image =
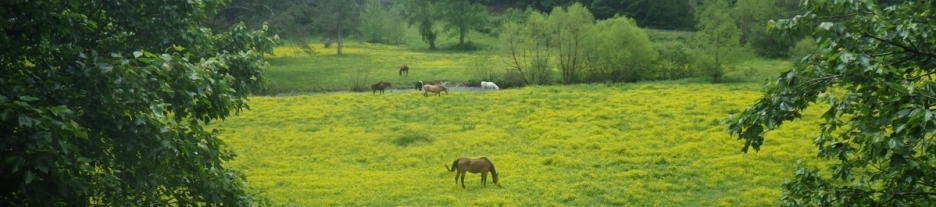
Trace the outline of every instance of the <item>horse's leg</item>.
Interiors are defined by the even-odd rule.
[[[481,176],[482,185],[486,186],[486,180],[488,172],[483,172],[482,171]]]
[[[463,187],[464,188],[465,188],[464,181],[465,175],[468,173],[464,171],[460,171],[461,177],[461,183]]]

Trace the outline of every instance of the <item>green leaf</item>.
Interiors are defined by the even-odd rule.
[[[37,169],[43,172],[44,173],[48,173],[48,169],[49,169],[48,165],[43,161],[40,160],[35,162],[36,166],[35,164],[36,169]]]
[[[141,51],[134,51],[133,53],[133,57],[136,58],[138,58],[143,55],[143,52]]]
[[[25,184],[29,184],[35,179],[35,175],[30,171],[26,171]]]
[[[830,30],[830,29],[834,24],[831,22],[822,22],[819,26],[820,29],[825,30]]]
[[[889,172],[892,173],[897,172],[902,170],[906,162],[905,158],[901,155],[897,154],[892,154],[890,158],[890,165]]]
[[[29,96],[21,96],[20,95],[19,100],[27,102],[36,101],[41,99],[35,97]]]

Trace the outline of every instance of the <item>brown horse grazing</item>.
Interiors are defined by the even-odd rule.
[[[376,90],[377,92],[379,90],[383,95],[385,88],[392,87],[390,82],[382,82],[382,81],[372,85],[373,94],[376,94]]]
[[[433,85],[427,84],[423,86],[424,94],[425,97],[428,97],[428,93],[434,93],[437,95],[441,96],[440,92],[445,91],[446,96],[448,93],[447,88],[441,85]]]
[[[405,74],[408,76],[408,70],[409,70],[408,66],[404,64],[405,65],[402,65],[399,69],[399,74],[401,77],[404,73]]]
[[[453,162],[451,170],[447,165],[446,169],[450,172],[457,170],[457,173],[455,178],[456,186],[458,183],[459,177],[460,175],[463,188],[465,188],[464,179],[466,172],[477,173],[481,173],[481,183],[486,186],[487,173],[490,172],[492,176],[493,181],[494,185],[498,183],[498,177],[494,165],[486,157],[482,157],[478,159],[462,158],[457,159]]]

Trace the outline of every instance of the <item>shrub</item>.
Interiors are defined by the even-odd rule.
[[[360,15],[361,23],[358,29],[363,40],[373,43],[399,44],[404,42],[405,23],[402,15],[401,15],[403,8],[401,4],[396,4],[391,7],[387,7],[376,0],[368,0],[364,8]]]

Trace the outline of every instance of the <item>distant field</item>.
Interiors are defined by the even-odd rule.
[[[447,49],[457,44],[457,39],[447,34],[440,35],[436,43],[439,49],[434,51],[427,50],[428,44],[422,41],[415,29],[409,28],[406,33],[408,41],[401,45],[372,44],[353,39],[347,39],[344,44],[343,55],[336,55],[336,45],[327,48],[317,43],[312,45],[317,54],[313,56],[309,56],[296,47],[289,44],[274,49],[275,55],[267,58],[272,68],[265,73],[273,85],[263,94],[290,94],[308,92],[339,91],[347,91],[351,89],[353,79],[365,73],[368,84],[383,81],[393,82],[396,87],[408,86],[417,81],[444,81],[461,82],[476,79],[473,70],[480,67],[494,67],[500,74],[505,70],[504,61],[497,56],[493,50],[500,41],[493,37],[472,31],[467,38],[472,44],[485,49],[471,52],[454,51]],[[410,66],[410,74],[406,76],[399,76],[398,69],[403,64]],[[318,38],[313,37],[309,41],[315,42]]]
[[[442,97],[424,97],[416,91],[396,92],[380,95],[365,93],[346,93],[250,98],[251,110],[211,126],[223,130],[221,139],[239,154],[239,159],[227,164],[229,168],[246,171],[251,186],[262,190],[277,203],[300,206],[431,206],[471,205],[498,206],[601,206],[777,206],[783,180],[792,176],[799,160],[808,165],[816,165],[812,143],[819,120],[811,118],[819,115],[817,110],[805,111],[804,119],[769,134],[761,152],[746,154],[739,153],[742,143],[729,135],[719,123],[727,114],[740,111],[758,97],[759,83],[715,84],[702,83],[660,82],[631,84],[552,86],[537,86],[497,91],[473,92],[454,92]],[[481,186],[477,173],[466,176],[467,190],[454,183],[455,173],[444,170],[456,157],[490,157],[500,174],[500,186]],[[385,62],[389,65],[399,64],[397,60]]]
[[[364,77],[366,85],[380,81],[392,82],[396,88],[408,88],[417,81],[477,82],[484,78],[476,74],[479,69],[492,69],[498,75],[494,78],[501,78],[510,66],[505,56],[497,51],[498,40],[494,37],[474,32],[470,33],[468,40],[484,50],[466,52],[446,50],[457,43],[456,39],[447,35],[440,36],[437,42],[440,49],[435,51],[427,50],[428,45],[420,40],[414,29],[408,29],[408,42],[401,45],[372,44],[352,39],[346,40],[343,49],[343,55],[335,55],[336,50],[334,45],[330,48],[324,48],[322,44],[312,44],[317,54],[313,56],[304,53],[298,48],[290,45],[274,48],[275,55],[267,58],[272,67],[265,73],[272,85],[261,95],[301,94],[311,92],[350,91],[354,81]],[[767,78],[773,78],[789,65],[788,61],[775,60],[751,59],[726,74],[723,80],[730,82],[760,82]],[[649,31],[657,41],[672,41],[686,37],[685,32],[655,31]],[[407,64],[410,68],[410,75],[401,77],[397,71],[402,64]],[[711,81],[706,76],[682,81],[707,83]]]
[[[472,79],[472,67],[486,65],[479,61],[496,61],[495,56],[481,52],[464,53],[452,52],[434,52],[430,53],[406,50],[398,46],[394,46],[357,42],[350,42],[345,45],[342,56],[335,55],[333,49],[326,54],[321,54],[311,57],[302,53],[295,47],[279,47],[275,49],[276,56],[267,59],[272,67],[266,74],[272,83],[271,92],[276,93],[334,91],[346,91],[351,89],[352,81],[356,76],[367,75],[367,83],[375,83],[379,81],[393,82],[395,87],[411,86],[414,81],[436,81],[440,80],[461,81]],[[402,64],[407,64],[410,69],[408,76],[399,76],[398,69]],[[315,49],[323,53],[322,44],[317,44]]]

